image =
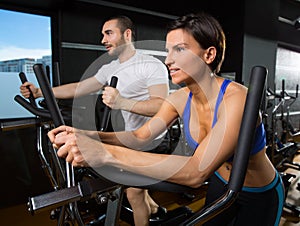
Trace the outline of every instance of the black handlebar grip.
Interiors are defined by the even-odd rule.
[[[284,98],[285,92],[285,81],[286,80],[282,79],[282,93],[281,94],[282,98]]]
[[[45,68],[46,70],[46,75],[48,79],[48,80],[50,84],[50,66],[48,65],[47,64]]]
[[[232,171],[228,185],[228,188],[234,191],[240,191],[242,187],[246,173],[249,157],[254,138],[257,119],[259,114],[260,105],[262,100],[262,94],[264,89],[267,73],[268,73],[266,68],[262,66],[256,66],[252,68],[250,79],[249,88],[247,95],[243,116],[238,139],[238,144],[237,144],[233,162]]]
[[[26,75],[22,72],[20,72],[19,75],[20,79],[23,85],[25,82],[27,82],[27,80]]]
[[[298,98],[298,89],[299,85],[297,83],[296,88],[296,96],[294,97]]]
[[[54,95],[45,71],[43,64],[38,63],[33,65],[33,69],[44,97],[47,107],[52,117],[55,127],[66,124],[65,123],[62,114],[58,106]]]
[[[52,86],[55,87],[60,85],[60,75],[59,66],[58,62],[54,62],[53,64],[53,68],[52,83],[53,83]]]
[[[104,110],[102,120],[101,119],[100,131],[104,131],[106,129],[108,122],[110,110],[111,110],[110,107],[106,106],[105,105]],[[111,79],[110,86],[116,88],[117,83],[118,79],[116,76],[113,76]]]
[[[30,93],[29,100],[32,105],[36,107],[37,106],[35,100],[35,99],[32,92],[29,87],[28,85],[27,88],[28,88]],[[28,81],[24,72],[20,72],[19,75],[19,77],[22,83],[23,84]]]

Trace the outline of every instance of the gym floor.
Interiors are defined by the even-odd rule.
[[[295,169],[289,168],[284,172],[292,174],[296,176],[291,182],[291,184],[286,198],[286,202],[297,207],[299,211],[300,207],[300,194],[299,196],[300,190],[299,191],[300,183],[300,171]],[[297,216],[287,209],[285,207],[282,215],[281,222],[280,226],[299,226],[300,224],[300,220],[299,215]],[[300,165],[300,150],[298,150],[298,155],[295,156],[294,161],[295,163],[299,163]]]
[[[37,213],[33,216],[28,212],[26,204],[22,204],[6,208],[0,209],[0,225],[21,226],[56,226],[56,222],[50,219],[50,211],[42,211]],[[178,195],[174,194],[166,193],[162,192],[152,193],[153,198],[158,201],[159,200],[160,205],[165,206],[169,210],[175,209],[181,205],[187,206],[195,211],[202,207],[204,202],[204,198],[205,190],[195,194],[196,200],[194,198],[193,202],[189,202],[185,199]],[[297,190],[298,183],[300,183],[300,174],[299,170],[288,168],[286,172],[297,176],[291,182],[291,183],[286,201],[291,204],[299,207],[300,205],[299,190]],[[280,226],[300,226],[300,218],[287,209],[284,209],[281,220]],[[293,161],[300,163],[300,155],[298,154]],[[130,225],[124,222],[120,222],[120,226],[127,226]]]

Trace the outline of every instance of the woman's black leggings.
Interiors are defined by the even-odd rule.
[[[277,172],[275,179],[267,186],[259,188],[254,188],[244,187],[233,204],[227,209],[204,224],[204,226],[274,226],[278,226],[280,221],[284,200],[284,187],[281,178]],[[223,195],[227,189],[227,182],[216,173],[210,178],[205,205],[206,205],[211,203]]]

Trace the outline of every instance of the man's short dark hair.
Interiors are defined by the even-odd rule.
[[[124,33],[126,29],[130,29],[132,32],[132,40],[133,42],[136,38],[135,28],[133,23],[131,19],[128,17],[124,15],[116,15],[118,16],[114,16],[107,19],[106,21],[113,20],[117,20],[118,22],[118,26],[120,29],[121,33]]]

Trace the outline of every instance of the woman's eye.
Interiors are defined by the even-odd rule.
[[[181,52],[184,51],[184,47],[177,47],[176,50],[177,52]]]

